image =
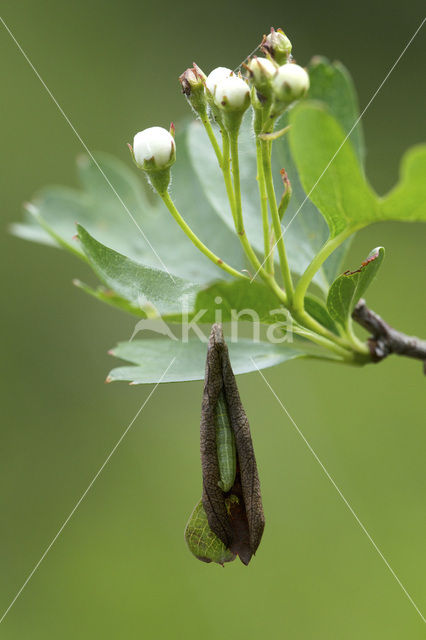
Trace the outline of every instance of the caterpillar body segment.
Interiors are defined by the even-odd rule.
[[[220,480],[218,484],[222,491],[226,492],[230,490],[234,483],[236,474],[236,450],[234,434],[230,423],[228,411],[225,399],[222,391],[217,401],[215,418],[217,454],[220,474]]]

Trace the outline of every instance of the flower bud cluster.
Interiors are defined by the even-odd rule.
[[[208,120],[208,109],[220,125],[230,133],[237,135],[244,113],[252,102],[254,109],[268,109],[269,117],[274,119],[292,103],[304,96],[309,87],[309,76],[303,68],[291,62],[291,42],[280,28],[276,31],[272,28],[270,34],[263,37],[261,47],[266,57],[253,57],[245,67],[249,73],[247,80],[227,67],[217,67],[206,76],[196,64],[184,71],[179,78],[183,92],[194,110],[200,117],[204,123]],[[176,146],[174,138],[174,125],[168,131],[161,127],[151,127],[135,134],[133,148],[129,145],[135,164],[147,173],[153,185],[162,190],[168,186],[170,179],[170,166],[176,161]]]
[[[254,57],[248,62],[247,69],[249,73],[249,80],[256,91],[253,106],[260,109],[266,102],[273,105],[272,110],[275,114],[279,114],[293,102],[303,97],[309,88],[309,77],[307,72],[300,66],[291,62],[287,62],[280,66],[269,58],[264,58]]]

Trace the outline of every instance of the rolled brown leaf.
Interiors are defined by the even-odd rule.
[[[247,565],[259,546],[265,525],[261,496],[259,479],[248,419],[243,408],[229,358],[228,349],[224,339],[221,325],[213,324],[210,336],[207,355],[200,430],[200,441],[203,483],[203,493],[202,500],[210,528],[231,551],[239,555],[242,562]],[[215,412],[218,399],[222,391],[227,406],[230,422],[235,438],[237,461],[237,468],[234,484],[229,491],[223,492],[219,486],[220,475],[216,443]]]

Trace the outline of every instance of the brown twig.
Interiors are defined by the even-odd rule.
[[[352,314],[353,319],[359,324],[371,333],[368,343],[373,362],[379,362],[391,354],[395,354],[417,359],[423,361],[424,371],[426,375],[426,341],[413,336],[409,336],[392,328],[379,316],[373,311],[366,306],[365,300],[361,299],[356,306]]]

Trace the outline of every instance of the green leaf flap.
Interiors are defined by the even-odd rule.
[[[418,145],[408,150],[404,155],[401,162],[400,176],[400,180],[397,184],[381,201],[381,215],[382,219],[398,220],[405,221],[426,221],[426,145]]]
[[[359,162],[362,166],[365,157],[364,137],[362,129],[362,123],[359,119],[359,110],[358,99],[352,79],[346,67],[338,61],[331,63],[327,58],[320,56],[315,56],[307,67],[310,79],[310,88],[308,94],[308,99],[322,102],[339,123],[346,134],[350,134],[350,138]]]
[[[336,279],[330,288],[327,299],[327,307],[329,312],[333,319],[342,325],[347,326],[353,310],[358,302],[372,282],[383,260],[385,251],[383,246],[372,250],[367,258],[357,270],[353,271],[347,271]]]

